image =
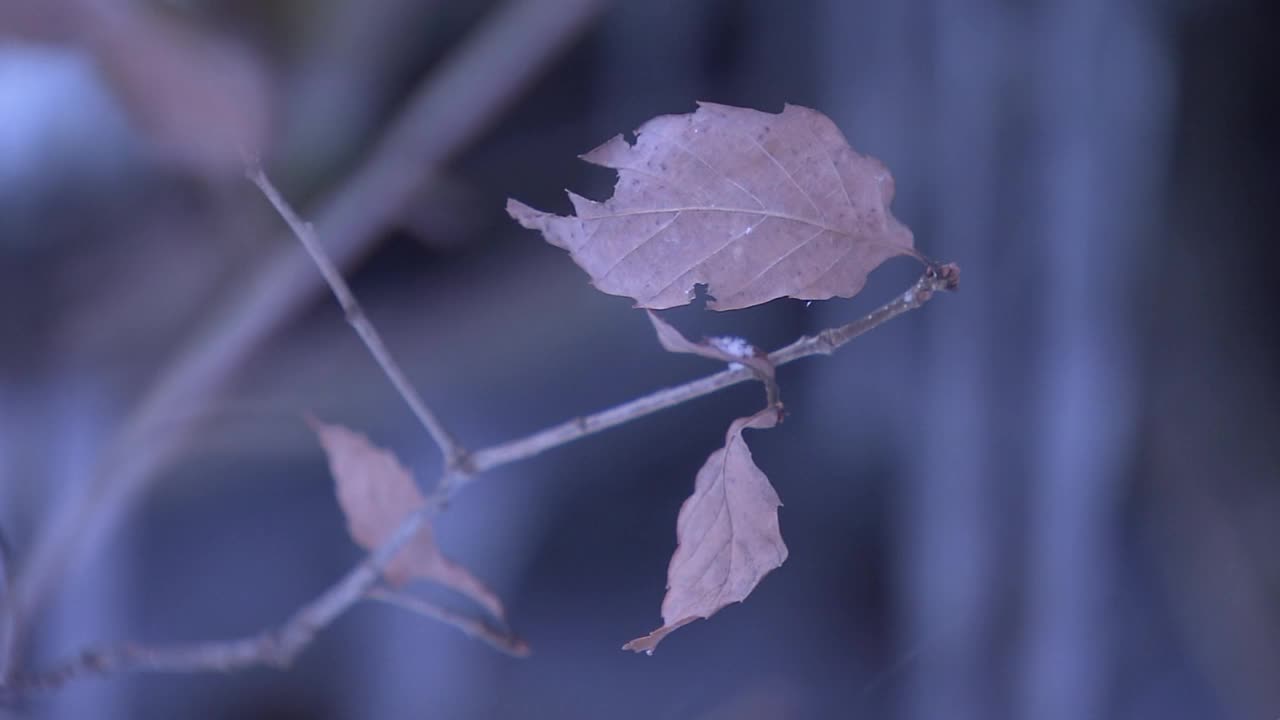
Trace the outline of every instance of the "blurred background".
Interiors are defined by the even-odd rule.
[[[1162,718],[1273,719],[1280,716],[1280,330],[1276,292],[1280,84],[1276,4],[1262,0],[896,0],[646,0],[306,0],[6,0],[0,7],[0,526],[12,552],[5,597],[25,611],[14,667],[40,670],[91,647],[233,638],[276,624],[358,562],[306,413],[358,429],[399,454],[429,488],[441,459],[347,325],[302,251],[242,173],[243,152],[260,155],[282,190],[312,219],[421,393],[470,448],[501,442],[717,369],[704,359],[662,353],[643,314],[592,289],[570,258],[505,217],[506,197],[565,213],[564,187],[602,199],[613,177],[575,156],[657,114],[690,112],[701,99],[778,112],[785,101],[822,109],[861,151],[881,158],[897,176],[896,214],[914,230],[920,251],[963,267],[962,289],[866,335],[833,357],[803,360],[779,372],[789,421],[748,439],[782,497],[781,526],[792,554],[745,602],[673,634],[652,658],[617,649],[657,626],[678,508],[730,420],[759,407],[760,388],[743,385],[484,475],[438,521],[444,550],[498,590],[532,656],[510,659],[448,627],[387,606],[357,605],[284,672],[89,678],[0,711],[31,718]],[[854,318],[908,288],[920,267],[902,258],[879,269],[858,299],[814,304],[786,301],[723,316],[688,308],[671,315],[690,334],[736,332],[767,348]]]

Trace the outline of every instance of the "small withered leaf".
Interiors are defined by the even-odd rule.
[[[309,423],[317,435],[326,454],[335,483],[339,504],[347,520],[349,532],[355,542],[367,550],[373,550],[387,540],[407,517],[425,506],[426,500],[408,471],[391,452],[372,445],[365,436],[342,426],[309,419]],[[429,526],[424,526],[384,569],[384,577],[391,586],[399,586],[414,578],[428,580],[448,587],[472,599],[496,618],[504,620],[504,607],[496,594],[464,568],[452,562],[441,553]]]
[[[868,273],[895,255],[915,255],[911,232],[889,212],[895,188],[891,174],[879,161],[856,153],[832,121],[815,110],[788,104],[780,114],[702,102],[695,113],[655,117],[637,130],[634,146],[617,136],[581,157],[588,162],[618,170],[613,197],[600,203],[569,193],[576,215],[558,217],[510,199],[507,212],[524,227],[539,230],[548,242],[567,250],[602,292],[634,298],[638,307],[660,310],[690,303],[695,285],[707,284],[713,310],[741,309],[782,297],[811,300],[853,296],[864,286]]]
[[[778,423],[778,408],[769,407],[754,415],[733,421],[726,435],[725,446],[712,453],[697,475],[694,493],[682,504],[677,523],[677,547],[668,568],[668,589],[662,605],[663,626],[643,637],[628,642],[623,649],[652,654],[658,643],[673,631],[697,619],[708,618],[726,605],[744,600],[767,573],[780,566],[789,555],[780,533],[777,509],[782,503],[764,473],[756,465],[741,433],[747,428],[766,429]]]
[[[691,354],[715,360],[740,364],[752,369],[758,377],[770,382],[776,375],[776,369],[768,355],[741,338],[733,337],[713,337],[697,342],[689,340],[680,331],[651,311],[646,312],[655,330],[661,346],[669,352]]]

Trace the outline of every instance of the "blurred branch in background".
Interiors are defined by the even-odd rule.
[[[156,437],[153,430],[168,418],[208,403],[251,353],[322,286],[304,254],[291,244],[274,246],[225,297],[138,402],[112,441],[102,475],[89,479],[83,489],[52,509],[52,516],[42,524],[18,581],[18,615],[21,629],[34,621],[34,614],[61,577],[102,541],[144,492],[160,468],[181,451],[186,435],[175,430]],[[461,146],[473,140],[547,63],[583,30],[604,4],[599,0],[516,0],[502,6],[420,85],[363,165],[321,204],[317,225],[337,266],[345,267],[366,251],[382,229]]]
[[[1166,59],[1169,40],[1154,9],[1091,0],[1060,4],[1037,13],[1030,30],[1038,38],[1036,88],[1030,99],[1037,142],[1031,227],[1042,243],[1040,263],[1053,269],[1046,280],[1037,324],[1056,330],[1045,337],[1035,384],[1040,423],[1027,502],[1028,535],[1025,561],[1027,630],[1021,651],[1020,716],[1053,720],[1096,717],[1105,713],[1113,673],[1107,605],[1122,580],[1109,533],[1129,483],[1138,438],[1140,394],[1138,316],[1145,266],[1141,259],[1154,251],[1151,223],[1139,208],[1152,206],[1169,152],[1172,86]],[[1091,99],[1100,95],[1117,98],[1103,123],[1092,119]],[[1092,42],[1111,50],[1082,57],[1078,50]]]
[[[9,678],[12,658],[10,647],[14,641],[16,626],[13,579],[13,557],[9,541],[3,530],[0,528],[0,685]]]
[[[50,40],[69,43],[91,54],[104,81],[155,150],[163,159],[196,175],[213,180],[235,175],[240,166],[240,149],[262,152],[272,120],[272,92],[262,60],[238,43],[137,2],[116,2],[112,0],[58,0],[37,4],[21,0],[0,10],[0,24],[7,20],[19,35],[35,41]]]
[[[377,138],[378,124],[400,89],[397,84],[427,47],[431,53],[448,38],[433,37],[444,33],[436,27],[451,27],[439,16],[450,11],[452,4],[441,0],[369,0],[365,2],[330,2],[296,59],[292,59],[285,87],[288,94],[282,136],[278,137],[273,155],[290,159],[287,176],[276,176],[299,197],[310,197],[315,185],[353,166],[368,149],[368,138]]]

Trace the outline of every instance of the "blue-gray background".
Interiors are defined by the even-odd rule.
[[[708,362],[661,353],[642,314],[592,289],[568,258],[504,216],[507,196],[564,212],[564,187],[602,198],[612,179],[574,156],[658,114],[690,111],[700,99],[777,111],[788,101],[828,113],[858,149],[883,159],[897,176],[897,211],[925,253],[963,267],[963,289],[865,336],[834,357],[804,360],[780,372],[789,421],[749,439],[785,502],[780,521],[792,555],[745,603],[677,632],[650,658],[617,649],[657,625],[677,508],[730,420],[759,406],[759,388],[742,386],[483,476],[439,521],[445,549],[497,589],[534,655],[511,660],[445,626],[383,606],[360,606],[322,635],[290,671],[88,679],[10,710],[18,716],[96,718],[1163,718],[1276,718],[1280,713],[1280,331],[1276,297],[1280,90],[1275,11],[1267,1],[759,0],[249,1],[8,0],[0,10],[0,525],[14,552],[18,596],[31,599],[21,667],[44,668],[89,646],[196,641],[238,636],[281,621],[357,561],[305,412],[360,429],[401,455],[429,485],[440,457],[352,334],[295,243],[240,173],[240,148],[261,152],[273,175],[345,261],[357,293],[424,395],[470,447],[497,442],[709,372]],[[741,333],[767,348],[851,318],[908,287],[919,268],[900,259],[878,271],[860,298],[812,305],[785,300],[731,316],[675,315],[690,330]]]

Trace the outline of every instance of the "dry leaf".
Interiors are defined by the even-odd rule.
[[[356,543],[372,551],[388,539],[408,515],[424,507],[426,501],[409,472],[391,452],[372,445],[365,436],[341,426],[309,420],[328,457],[331,472],[335,479],[339,503],[347,519],[349,532]],[[391,585],[398,586],[415,577],[439,583],[471,598],[498,619],[505,619],[501,600],[479,580],[441,554],[430,527],[424,526],[384,569],[384,576]]]
[[[653,312],[648,310],[647,314],[655,330],[662,347],[670,352],[692,354],[716,360],[743,365],[750,368],[760,377],[767,382],[772,381],[776,374],[776,369],[766,353],[760,350],[742,338],[731,336],[721,336],[706,338],[699,342],[690,341],[682,333]]]
[[[373,588],[366,594],[368,598],[384,602],[455,627],[469,636],[485,642],[494,648],[514,657],[527,657],[531,651],[529,645],[521,638],[505,630],[493,627],[482,620],[454,612],[428,600],[401,592],[382,588]]]
[[[893,178],[880,161],[855,153],[833,122],[815,110],[788,104],[780,115],[703,102],[694,113],[655,117],[637,130],[634,146],[619,135],[581,157],[589,162],[619,171],[613,198],[600,203],[569,193],[577,215],[564,217],[540,211],[510,199],[507,212],[525,227],[540,230],[549,243],[568,250],[600,291],[633,298],[641,308],[664,309],[690,303],[695,284],[707,284],[713,310],[739,309],[787,296],[808,301],[853,296],[864,286],[868,274],[887,259],[903,254],[915,256],[911,233],[888,210],[894,194]]]
[[[668,589],[662,606],[663,626],[644,637],[630,641],[623,648],[651,654],[659,642],[672,631],[699,618],[708,618],[726,605],[744,600],[766,574],[781,565],[789,554],[780,534],[777,509],[782,503],[765,475],[755,464],[741,432],[746,428],[772,428],[778,421],[778,409],[770,407],[752,416],[735,420],[727,432],[725,446],[712,454],[698,473],[694,491],[681,508],[677,524],[678,545],[668,568]]]

